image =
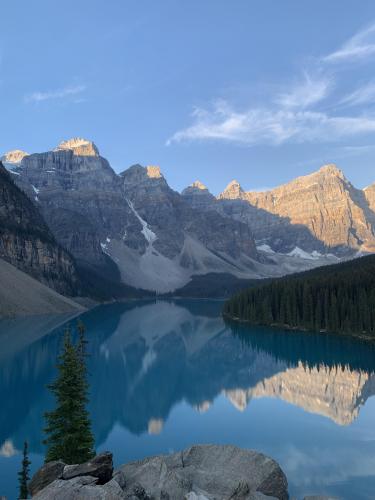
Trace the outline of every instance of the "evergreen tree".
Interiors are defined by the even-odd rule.
[[[30,465],[31,463],[28,457],[28,444],[25,440],[24,445],[23,453],[22,468],[18,474],[19,480],[19,498],[23,500],[28,498],[28,486],[27,484],[30,478],[29,476],[30,470]]]
[[[48,386],[56,399],[56,408],[52,411],[45,414],[47,425],[45,429],[47,436],[44,442],[47,446],[45,462],[62,459],[67,464],[83,463],[94,456],[94,440],[91,429],[91,425],[88,412],[86,408],[88,401],[88,389],[86,360],[87,356],[86,351],[85,329],[82,323],[78,323],[79,339],[77,345],[73,343],[70,330],[66,329],[62,352],[59,356],[57,365],[58,373],[57,379]]]

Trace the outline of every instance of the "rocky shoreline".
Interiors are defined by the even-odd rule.
[[[60,461],[49,462],[36,472],[29,484],[29,488],[32,498],[39,500],[83,500],[87,499],[110,500],[120,499],[137,500],[289,500],[287,478],[277,462],[271,458],[252,450],[247,450],[229,445],[196,445],[183,451],[168,455],[160,455],[129,463],[114,471],[111,452],[105,452],[98,455],[90,461],[79,465],[67,465]],[[303,500],[328,500],[332,497],[314,496]]]

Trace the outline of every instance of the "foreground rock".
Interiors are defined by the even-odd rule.
[[[56,471],[57,477],[47,486],[37,493],[35,489],[31,490],[34,499],[43,500],[52,499],[59,500],[98,499],[165,500],[177,500],[181,499],[192,500],[251,500],[274,499],[285,500],[289,499],[287,480],[279,465],[273,460],[260,453],[231,446],[209,445],[198,445],[172,455],[151,457],[124,465],[112,476],[109,472],[112,462],[112,456],[108,453],[97,456],[93,461],[77,466],[66,466],[62,469],[55,464],[50,468]],[[51,480],[51,472],[46,464],[32,479],[30,487],[44,484],[47,477]],[[95,463],[102,466],[101,471],[105,470],[107,475],[98,477],[98,467],[92,467]],[[98,485],[105,480],[105,484]]]
[[[36,494],[54,481],[62,476],[65,465],[65,463],[61,461],[53,461],[43,465],[36,473],[31,480],[28,486],[29,491],[33,497]]]
[[[55,493],[50,492],[59,489],[58,498],[68,498],[70,497],[60,496],[65,494],[64,492],[73,493],[75,489],[88,486],[103,485],[111,482],[113,475],[113,465],[112,454],[107,452],[98,455],[91,460],[83,464],[71,465],[67,465],[61,461],[54,461],[47,463],[36,472],[29,484],[29,490],[32,496],[36,498],[54,498]],[[51,484],[51,488],[47,487]],[[71,498],[76,498],[72,495]],[[45,495],[51,495],[50,497]]]
[[[256,498],[256,492],[283,500],[288,499],[288,487],[286,477],[277,463],[264,455],[251,450],[245,450],[232,446],[207,445],[203,446],[194,446],[186,450],[172,455],[151,457],[142,461],[129,463],[121,468],[126,480],[125,492],[130,495],[133,489],[141,485],[151,498],[183,498],[190,494],[190,498],[194,498],[193,493],[197,496],[201,495],[209,499],[245,499]]]
[[[111,480],[113,475],[113,465],[112,454],[109,452],[105,452],[99,455],[98,455],[91,460],[83,464],[75,465],[66,465],[63,471],[62,479],[67,480],[77,477],[86,476],[91,476],[98,479],[98,484],[104,485]]]

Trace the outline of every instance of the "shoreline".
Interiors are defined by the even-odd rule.
[[[319,330],[309,329],[302,327],[297,326],[293,326],[286,324],[273,323],[269,324],[258,323],[254,323],[249,320],[236,317],[228,315],[229,314],[222,313],[223,321],[231,321],[236,323],[245,324],[256,327],[256,326],[261,327],[275,329],[281,329],[290,332],[296,332],[311,334],[315,334],[335,336],[360,340],[364,342],[375,342],[375,335],[371,336],[364,334],[348,332],[348,333],[339,332],[323,330]]]

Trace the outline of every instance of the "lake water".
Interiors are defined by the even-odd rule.
[[[288,477],[291,495],[300,498],[311,493],[334,494],[346,500],[375,499],[375,386],[375,346],[343,337],[277,331],[264,328],[225,325],[220,315],[221,301],[176,301],[138,302],[101,306],[80,316],[87,327],[90,355],[91,413],[98,451],[112,450],[116,465],[149,455],[172,452],[196,443],[230,443],[264,452],[278,461]],[[20,466],[23,440],[29,441],[33,472],[43,461],[43,414],[54,403],[45,387],[55,376],[55,363],[66,320],[73,324],[75,320],[57,317],[0,321],[0,494],[17,499],[17,472]]]

